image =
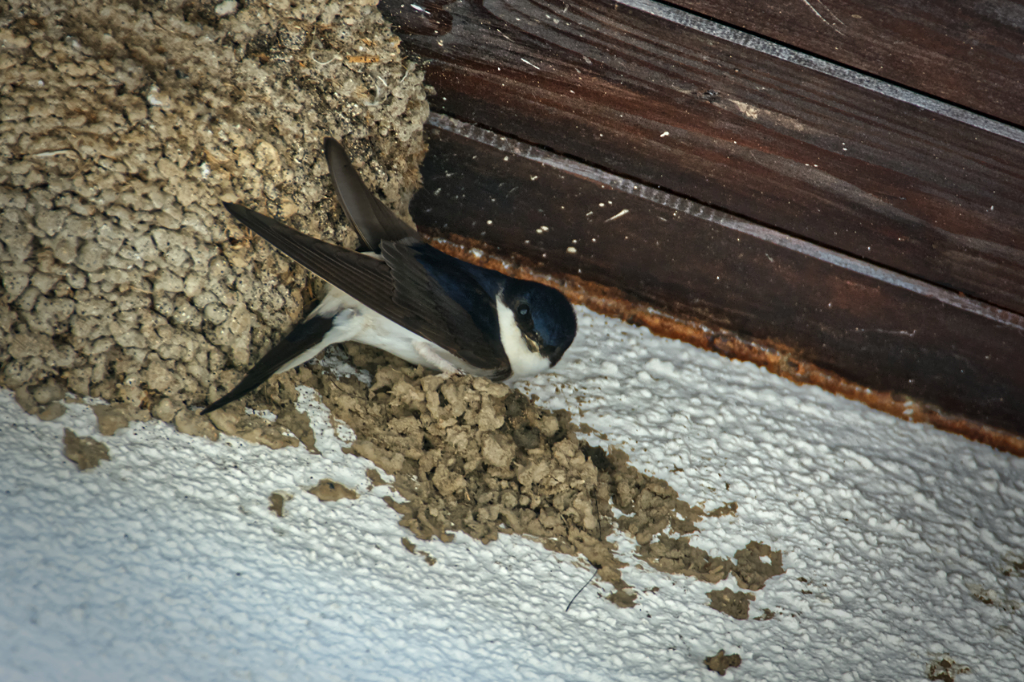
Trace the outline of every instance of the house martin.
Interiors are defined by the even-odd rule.
[[[456,259],[428,245],[418,232],[393,213],[362,181],[339,142],[327,137],[323,146],[336,193],[345,213],[363,243],[357,252],[303,234],[274,219],[234,203],[223,204],[234,218],[329,284],[321,302],[254,366],[232,390],[202,411],[207,414],[249,393],[273,375],[301,365],[331,344],[354,341],[381,349],[409,362],[447,373],[459,372],[502,381],[519,379],[547,371],[557,363],[575,338],[577,328],[574,310],[562,292],[538,283],[515,278]]]

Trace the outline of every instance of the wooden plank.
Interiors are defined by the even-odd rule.
[[[1024,71],[1024,3],[1005,0],[966,3],[959,0],[888,0],[882,3],[859,0],[734,0],[664,0],[668,4],[690,10],[808,52],[1020,126],[1024,124],[1024,89],[1019,78]]]
[[[426,61],[428,82],[436,88],[431,107],[637,180],[710,205],[884,267],[1018,313],[1024,312],[1024,233],[1019,216],[1024,214],[1024,134],[1018,129],[970,116],[960,117],[936,102],[922,108],[920,95],[894,96],[878,83],[863,83],[778,57],[685,26],[660,8],[656,14],[618,4],[505,1],[459,2],[427,5],[428,12],[392,12],[392,18],[416,32],[404,35],[407,46]],[[385,12],[402,3],[383,2]]]
[[[693,317],[794,352],[797,356],[874,389],[912,396],[945,410],[1024,436],[1024,318],[794,238],[670,194],[436,114],[428,127],[430,151],[422,168],[425,190],[416,195],[411,208],[418,225],[428,234],[483,241],[499,254],[525,256],[551,273],[571,275],[616,288],[640,302],[655,305],[673,314]]]

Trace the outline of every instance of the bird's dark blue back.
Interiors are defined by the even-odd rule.
[[[500,273],[477,266],[447,255],[426,244],[413,246],[417,253],[416,259],[429,273],[452,299],[472,315],[482,329],[494,338],[498,338],[500,334],[495,300],[502,285],[508,278]]]

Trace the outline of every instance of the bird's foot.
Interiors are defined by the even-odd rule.
[[[447,379],[455,375],[465,375],[464,371],[457,368],[447,360],[438,355],[426,342],[414,341],[413,346],[419,355],[425,360],[427,364],[436,368],[440,371],[443,378]]]

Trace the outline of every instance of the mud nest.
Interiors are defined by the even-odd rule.
[[[159,6],[68,0],[41,4],[13,0],[0,15],[0,269],[0,380],[34,414],[69,391],[126,404],[139,419],[164,396],[192,405],[208,402],[214,379],[232,380],[288,329],[315,295],[313,278],[231,221],[220,202],[236,201],[278,217],[303,232],[351,245],[355,238],[337,209],[321,150],[323,136],[333,135],[346,145],[362,173],[401,212],[418,181],[418,166],[425,152],[421,129],[428,113],[421,74],[401,58],[397,40],[371,0],[319,3],[170,1]]]

